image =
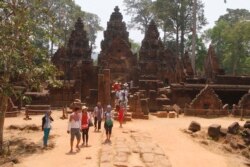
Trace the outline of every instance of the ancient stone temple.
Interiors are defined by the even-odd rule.
[[[185,77],[193,77],[194,76],[194,72],[192,67],[191,60],[189,56],[188,52],[185,52],[185,53],[182,60],[183,60],[183,65],[184,69]]]
[[[169,83],[181,81],[183,77],[183,68],[180,62],[180,61],[176,55],[174,55],[172,51],[168,49],[165,50],[161,40],[160,37],[157,27],[154,21],[152,20],[148,26],[144,39],[143,39],[139,53],[140,80],[141,79],[155,79],[160,80],[167,84]]]
[[[127,81],[134,80],[136,79],[137,63],[137,59],[136,55],[133,54],[131,50],[131,45],[128,38],[129,34],[126,29],[126,24],[122,21],[123,17],[121,13],[119,12],[119,8],[115,7],[114,11],[111,15],[109,22],[107,24],[107,29],[104,33],[104,39],[101,43],[101,51],[99,56],[98,57],[98,65],[102,69],[110,69],[111,75],[111,81],[118,80],[123,82]]]
[[[243,96],[240,100],[238,104],[238,109],[240,110],[238,110],[233,114],[240,116],[242,111],[242,115],[245,116],[250,116],[250,90],[248,93]]]
[[[79,17],[75,24],[75,28],[72,32],[70,37],[66,48],[63,47],[59,48],[52,59],[52,62],[65,74],[59,79],[63,80],[63,88],[51,88],[50,90],[51,96],[51,100],[54,104],[58,105],[62,102],[70,103],[74,98],[79,98],[84,101],[86,97],[91,93],[89,92],[91,88],[97,88],[97,75],[98,69],[93,66],[93,61],[91,58],[92,47],[89,44],[89,40],[86,32],[84,29],[84,25],[81,19]]]
[[[194,98],[190,104],[189,108],[187,108],[185,114],[188,115],[215,115],[217,116],[222,115],[226,115],[227,113],[227,111],[223,110],[223,104],[221,100],[211,87],[210,88],[207,84],[205,88],[201,90],[199,94],[197,94],[196,98]]]
[[[160,78],[158,76],[161,69],[165,67],[164,65],[165,61],[161,62],[162,59],[164,55],[164,47],[161,41],[158,30],[154,21],[152,20],[149,25],[146,31],[144,39],[143,39],[139,53],[140,78],[150,78],[155,79]]]
[[[210,45],[208,51],[208,53],[205,59],[204,66],[205,73],[206,77],[208,80],[208,81],[212,81],[215,77],[217,75],[224,75],[224,70],[220,68],[219,61],[218,63],[218,58],[216,56],[215,51],[212,45]]]

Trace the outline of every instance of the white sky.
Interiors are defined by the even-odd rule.
[[[76,3],[82,7],[82,10],[96,14],[100,17],[101,21],[101,25],[105,30],[107,27],[107,21],[109,21],[110,16],[113,11],[115,6],[119,6],[120,10],[120,11],[123,15],[123,20],[127,23],[129,22],[130,18],[130,16],[126,15],[124,9],[123,0],[75,0]],[[205,5],[205,17],[206,17],[208,21],[208,25],[204,28],[204,30],[210,28],[214,26],[214,22],[222,15],[226,13],[226,9],[229,8],[234,9],[241,8],[246,9],[250,11],[250,0],[227,0],[227,4],[224,4],[224,0],[202,0]],[[144,36],[140,31],[132,30],[128,30],[129,32],[129,37],[135,41],[136,42],[140,43]],[[103,32],[99,32],[97,36],[96,44],[97,48],[96,51],[99,52],[100,48],[100,42],[103,38]]]

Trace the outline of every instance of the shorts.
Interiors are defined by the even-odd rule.
[[[80,140],[81,137],[80,130],[79,128],[71,128],[71,140],[75,140],[74,139],[76,135],[77,140]]]

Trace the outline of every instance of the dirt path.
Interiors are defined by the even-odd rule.
[[[112,143],[113,151],[124,150],[123,144],[130,149],[132,155],[128,159],[129,163],[127,165],[132,167],[137,164],[142,167],[145,167],[141,160],[139,154],[134,154],[135,152],[136,146],[144,145],[148,148],[157,148],[156,150],[163,150],[164,155],[173,167],[191,167],[195,166],[210,167],[234,167],[241,166],[241,164],[233,159],[230,161],[231,157],[229,157],[212,152],[195,142],[180,130],[188,127],[189,124],[193,119],[201,123],[202,127],[205,127],[213,123],[220,123],[224,128],[237,119],[230,118],[208,119],[189,117],[182,117],[177,119],[161,118],[157,118],[153,116],[150,116],[150,120],[134,120],[125,124],[123,128],[119,128],[118,122],[115,122],[113,130]],[[53,113],[55,120],[51,134],[55,136],[54,140],[55,144],[55,148],[51,150],[47,150],[42,153],[32,155],[22,159],[21,163],[14,166],[19,167],[29,167],[33,166],[38,167],[50,166],[57,167],[76,167],[85,166],[98,167],[102,159],[102,151],[110,146],[103,144],[105,137],[104,132],[100,133],[95,133],[91,127],[90,132],[90,141],[89,143],[90,147],[83,147],[80,152],[73,154],[68,154],[69,148],[69,136],[66,132],[67,122],[66,120],[60,120],[61,113]],[[6,127],[11,124],[35,124],[40,125],[41,121],[41,116],[33,116],[31,121],[24,122],[21,117],[17,118],[7,118],[5,125]],[[42,131],[32,137],[33,141],[42,144]],[[116,158],[116,152],[112,152],[113,156],[105,158]],[[110,159],[114,163],[114,159]],[[141,138],[140,136],[145,136]],[[150,156],[146,158],[147,160]]]
[[[153,138],[154,142],[157,142],[163,149],[168,156],[173,167],[184,167],[182,166],[191,167],[195,166],[210,167],[218,167],[216,166],[225,167],[235,167],[242,166],[239,161],[235,160],[237,158],[231,159],[233,157],[228,157],[224,155],[220,155],[216,153],[210,151],[201,146],[199,143],[195,143],[192,139],[182,132],[181,129],[187,128],[191,121],[195,120],[201,123],[201,126],[206,127],[214,123],[218,123],[225,127],[226,127],[234,121],[238,121],[237,119],[231,118],[205,119],[193,117],[183,117],[176,119],[169,119],[165,118],[161,119],[151,116],[149,121],[138,120],[132,124],[127,125],[128,128],[134,128],[147,131]]]

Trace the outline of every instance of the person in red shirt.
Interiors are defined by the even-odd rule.
[[[122,128],[122,126],[124,118],[124,108],[122,104],[121,103],[119,107],[119,104],[116,108],[117,113],[118,111],[118,119],[120,124],[120,128]]]
[[[87,111],[87,107],[85,106],[83,106],[82,109],[82,115],[81,124],[82,138],[83,142],[82,145],[83,147],[86,143],[86,147],[88,146],[88,142],[89,136],[88,134],[89,130],[89,122],[91,118],[90,119],[90,115]]]

